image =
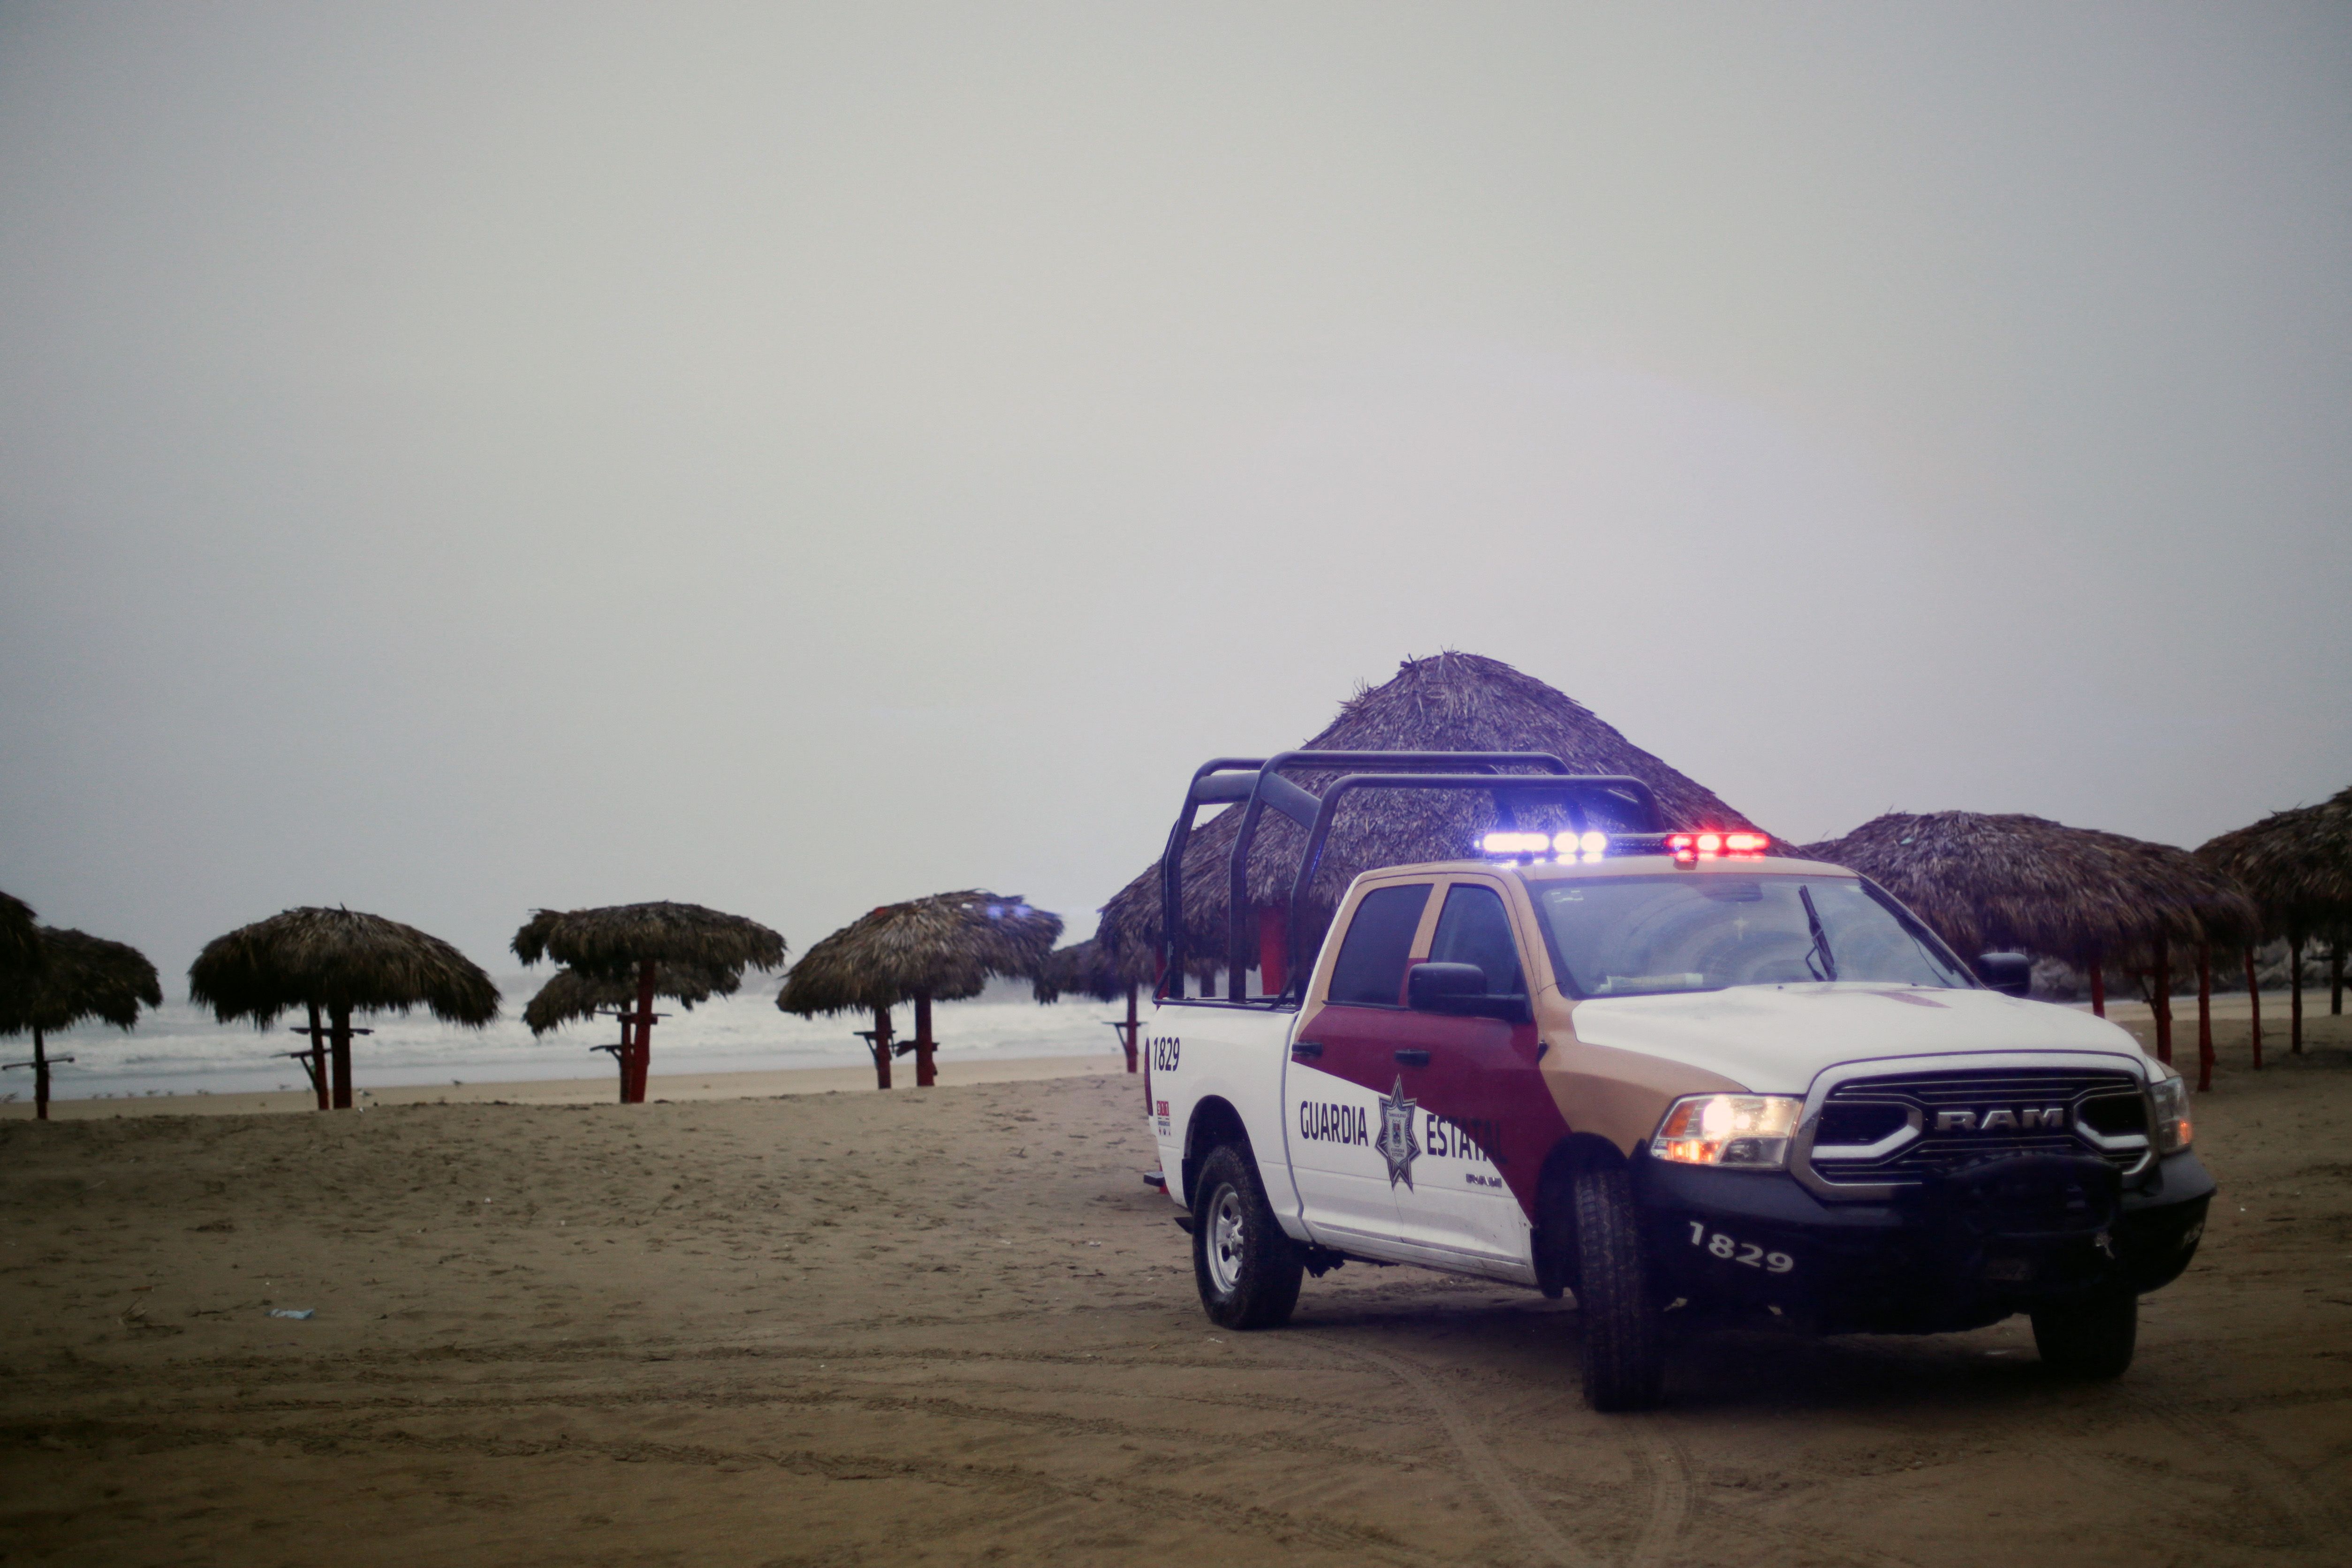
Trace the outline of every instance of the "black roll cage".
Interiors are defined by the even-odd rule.
[[[1654,833],[1665,831],[1654,792],[1645,781],[1626,775],[1573,775],[1560,757],[1546,752],[1291,750],[1265,758],[1214,758],[1195,769],[1162,856],[1163,970],[1156,999],[1184,999],[1183,857],[1198,810],[1205,805],[1245,803],[1228,867],[1227,1001],[1244,1003],[1252,947],[1246,885],[1249,852],[1265,810],[1271,807],[1307,831],[1308,837],[1284,909],[1286,977],[1283,994],[1256,999],[1259,1005],[1284,1008],[1303,999],[1306,977],[1300,944],[1298,912],[1324,853],[1338,806],[1350,793],[1370,789],[1481,789],[1492,792],[1497,819],[1507,829],[1516,825],[1515,799],[1547,795],[1561,802],[1577,831],[1588,821],[1580,796],[1604,793],[1643,810]],[[1375,768],[1382,771],[1344,773],[1318,796],[1282,775],[1292,768],[1318,770]],[[1536,768],[1538,772],[1504,773],[1506,768]]]

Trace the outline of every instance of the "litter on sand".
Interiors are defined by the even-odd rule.
[[[308,1309],[274,1308],[268,1310],[268,1315],[274,1318],[305,1321],[312,1319],[315,1315],[315,1309]]]

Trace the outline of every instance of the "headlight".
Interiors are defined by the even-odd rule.
[[[2158,1155],[2169,1155],[2189,1149],[2193,1140],[2193,1126],[2190,1114],[2189,1093],[2184,1079],[2167,1067],[2164,1075],[2150,1084],[2151,1141]]]
[[[1687,1097],[1674,1103],[1652,1142],[1653,1157],[1675,1163],[1752,1169],[1777,1169],[1784,1166],[1790,1136],[1799,1120],[1803,1101],[1794,1097],[1718,1094]]]

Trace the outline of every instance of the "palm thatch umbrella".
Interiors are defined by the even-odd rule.
[[[1681,827],[1753,828],[1748,819],[1559,691],[1496,660],[1464,653],[1405,661],[1388,683],[1359,691],[1302,749],[1541,751],[1558,756],[1576,773],[1631,775],[1648,783],[1668,824]],[[1339,810],[1302,915],[1301,949],[1313,952],[1349,882],[1368,868],[1474,854],[1478,833],[1494,825],[1492,798],[1484,791],[1381,792],[1357,796]],[[1242,812],[1230,809],[1192,834],[1184,854],[1184,946],[1189,971],[1205,977],[1224,967],[1228,946],[1228,865]],[[1163,943],[1160,867],[1155,862],[1104,905],[1098,937],[1127,955],[1158,955]],[[1283,816],[1269,814],[1252,845],[1246,884],[1251,904],[1262,912],[1276,911],[1286,902],[1304,849],[1305,832]],[[1301,772],[1293,780],[1318,794],[1335,775]],[[1280,944],[1265,942],[1265,963],[1280,963]],[[1278,991],[1280,976],[1267,974],[1265,989]]]
[[[565,967],[556,971],[526,1005],[522,1018],[535,1036],[546,1034],[572,1021],[625,1009],[636,998],[636,979],[604,978]],[[740,988],[740,974],[707,970],[689,965],[662,964],[656,967],[656,996],[677,1001],[686,1011],[715,996],[731,996]]]
[[[635,1011],[620,1014],[623,1038],[616,1053],[621,1067],[620,1103],[639,1103],[645,1099],[656,997],[661,993],[662,968],[671,967],[681,983],[712,982],[707,994],[731,994],[746,967],[770,971],[782,964],[787,944],[775,931],[749,918],[688,904],[656,902],[569,911],[538,910],[516,934],[511,949],[527,966],[550,956],[591,981],[633,987]]]
[[[1098,936],[1053,951],[1040,967],[1033,983],[1033,993],[1040,1005],[1051,1005],[1066,995],[1085,996],[1102,1002],[1115,1001],[1123,992],[1127,1001],[1127,1019],[1118,1028],[1129,1073],[1139,1071],[1139,989],[1153,979],[1155,965],[1150,953],[1131,948],[1125,953]]]
[[[189,970],[191,999],[212,1008],[219,1022],[243,1018],[264,1029],[295,1007],[307,1009],[311,1047],[313,1082],[321,1090],[321,1108],[348,1109],[352,1103],[351,1040],[357,1032],[351,1021],[354,1012],[407,1012],[421,1005],[441,1020],[479,1030],[498,1016],[500,994],[489,976],[452,945],[413,926],[348,908],[303,906],[239,928],[208,942]]]
[[[2273,813],[2256,822],[2216,837],[2199,849],[2198,853],[2246,885],[2261,907],[2265,936],[2284,937],[2288,944],[2292,1051],[2301,1053],[2303,1042],[2304,948],[2316,936],[2330,939],[2331,1013],[2342,1013],[2346,940],[2352,930],[2352,787],[2317,805]],[[2251,952],[2247,964],[2250,991],[2253,987]]]
[[[48,1119],[51,1060],[47,1055],[45,1036],[93,1019],[129,1031],[135,1024],[141,1006],[159,1009],[163,999],[154,966],[133,946],[73,930],[42,926],[36,932],[36,963],[0,973],[0,1037],[29,1032],[34,1048],[31,1061],[6,1066],[31,1066],[35,1074],[36,1118]]]
[[[914,1003],[918,1087],[936,1082],[930,1009],[932,1002],[978,996],[992,977],[1034,977],[1062,931],[1060,916],[1028,905],[1019,895],[1003,896],[982,890],[962,890],[876,908],[811,946],[788,974],[777,998],[778,1009],[805,1017],[871,1010],[876,1023],[869,1039],[881,1090],[891,1087],[891,1009],[902,1000]]]
[[[2154,974],[2151,998],[2161,1060],[2171,1061],[2169,946],[2177,940],[2197,949],[2200,979],[2200,1064],[2210,1076],[2210,955],[2212,945],[2240,942],[2252,935],[2260,916],[2238,883],[2185,850],[2026,815],[1945,811],[1884,814],[1841,838],[1801,847],[1795,853],[1857,870],[1880,883],[1916,913],[1959,953],[2011,948],[2066,961],[2090,972],[2095,1010],[2105,1016],[2104,964],[2110,956],[2145,957]]]
[[[22,901],[0,891],[0,974],[37,967],[39,962],[39,940],[33,909]]]

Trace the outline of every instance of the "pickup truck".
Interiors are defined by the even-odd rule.
[[[1303,1281],[1349,1262],[1412,1264],[1575,1296],[1584,1396],[1596,1410],[1644,1409],[1661,1399],[1670,1336],[1679,1328],[1759,1322],[1817,1333],[1963,1332],[2026,1312],[2043,1363],[2070,1376],[2120,1376],[2134,1354],[2137,1297],[2177,1278],[2195,1253],[2214,1183],[2195,1156],[2186,1087],[2118,1027],[2071,1009],[2025,1000],[2026,959],[1985,954],[1972,968],[1885,891],[1850,870],[1776,853],[1762,833],[1668,829],[1639,779],[1571,776],[1559,758],[1532,753],[1297,753],[1211,761],[1197,771],[1162,860],[1164,968],[1144,1041],[1149,1119],[1209,1318],[1232,1330],[1277,1327],[1291,1317]],[[1496,810],[1475,856],[1365,870],[1339,895],[1318,953],[1300,951],[1303,915],[1341,800],[1381,789],[1486,790]],[[1202,807],[1234,808],[1229,940],[1223,956],[1185,952],[1184,852]],[[1307,834],[1287,909],[1259,913],[1242,895],[1253,841],[1268,810],[1290,818]],[[1222,995],[1186,994],[1203,972],[1223,976]],[[1328,780],[1319,795],[1288,777],[1305,771]]]

